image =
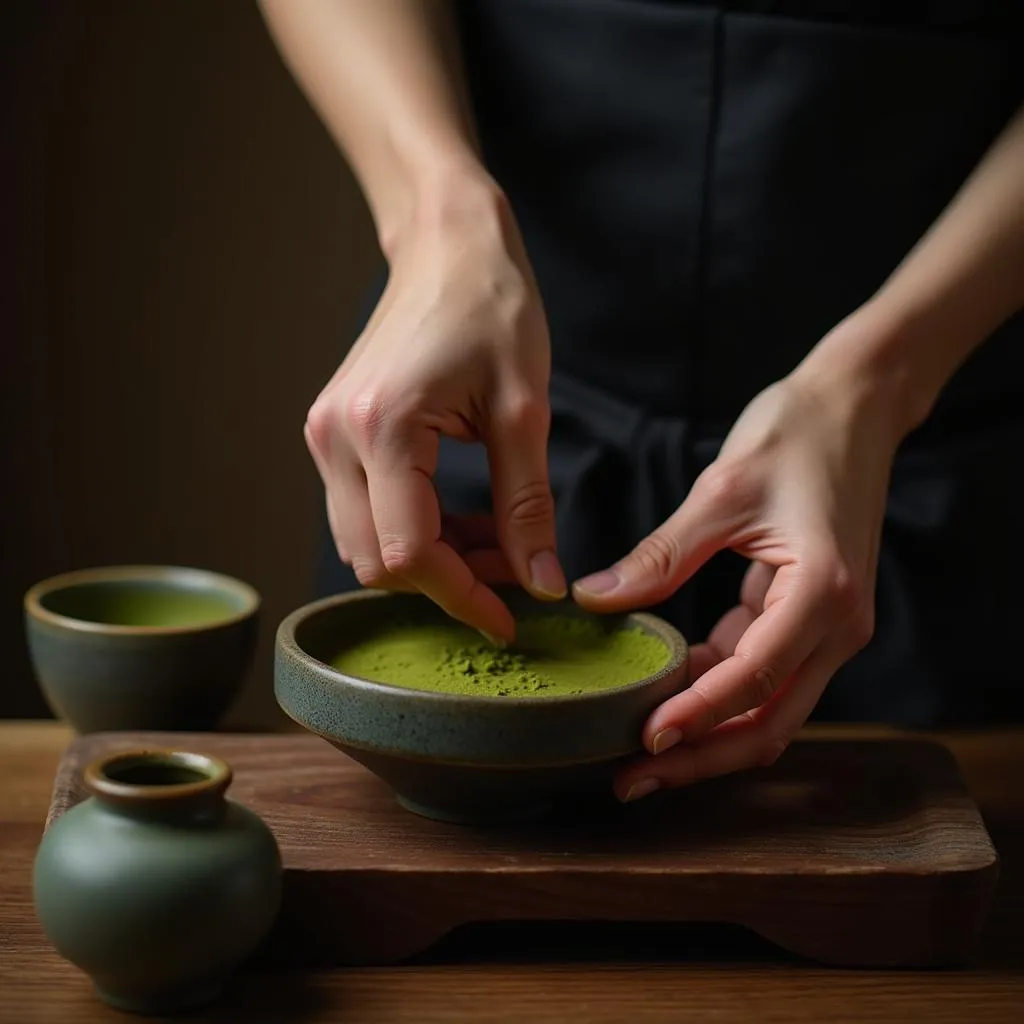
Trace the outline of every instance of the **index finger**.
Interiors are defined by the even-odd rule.
[[[430,476],[408,456],[391,453],[371,460],[366,465],[368,491],[383,564],[388,571],[413,585],[453,617],[483,632],[507,641],[514,639],[515,628],[512,614],[494,591],[477,579],[465,561],[442,537],[442,518],[437,494]]]

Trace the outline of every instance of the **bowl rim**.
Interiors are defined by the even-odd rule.
[[[240,579],[216,571],[194,566],[150,564],[126,564],[83,568],[61,573],[39,581],[29,588],[23,599],[24,610],[30,618],[60,628],[83,633],[114,636],[163,636],[190,635],[218,630],[251,619],[259,610],[262,603],[261,595],[253,586]],[[43,600],[49,595],[78,586],[119,582],[161,582],[183,585],[191,583],[206,591],[226,592],[241,599],[243,607],[236,612],[194,624],[177,626],[135,625],[91,621],[61,614],[44,607]]]
[[[624,620],[652,632],[664,642],[669,651],[669,660],[656,672],[632,683],[574,694],[514,697],[455,693],[395,685],[343,672],[307,653],[296,641],[295,632],[298,625],[319,612],[353,602],[398,596],[407,597],[415,595],[368,588],[324,597],[295,609],[280,622],[275,640],[275,646],[330,685],[381,693],[398,700],[403,699],[418,703],[425,700],[456,705],[485,707],[491,709],[499,707],[552,707],[600,700],[647,688],[688,667],[690,647],[682,633],[663,618],[646,611],[616,613]]]

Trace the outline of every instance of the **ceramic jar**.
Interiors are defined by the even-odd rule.
[[[47,935],[60,954],[90,976],[100,997],[117,1008],[143,1013],[175,1012],[204,1003],[216,996],[232,973],[256,950],[269,931],[279,908],[282,869],[279,851],[271,831],[257,815],[224,795],[231,782],[231,768],[220,759],[178,751],[135,751],[105,756],[85,769],[84,780],[90,796],[50,824],[37,852],[33,876],[35,909]]]

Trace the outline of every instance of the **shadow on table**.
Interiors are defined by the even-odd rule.
[[[249,1024],[258,1021],[286,1022],[293,1024],[324,1020],[327,1010],[332,1015],[340,1011],[344,1020],[344,1007],[339,1005],[339,993],[312,984],[308,975],[299,972],[261,969],[257,967],[239,974],[219,999],[198,1011],[194,1011],[181,1018],[193,1024],[223,1024],[228,1021]],[[169,1020],[174,1018],[151,1018],[155,1021]],[[151,1019],[135,1017],[137,1021]]]
[[[1020,926],[1024,915],[1024,828],[988,819],[987,823],[1000,859],[1000,878],[991,918],[982,937],[982,958],[988,966],[1024,970],[1024,929]]]
[[[457,928],[429,949],[406,963],[421,965],[501,963],[512,964],[564,963],[568,964],[591,963],[619,964],[640,963],[675,964],[698,961],[716,961],[733,964],[741,962],[802,962],[797,958],[745,928],[728,924],[706,923],[683,924],[670,922],[594,922],[525,921],[469,924]]]

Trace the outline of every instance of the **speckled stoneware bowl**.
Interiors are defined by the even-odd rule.
[[[82,733],[104,730],[207,730],[216,727],[238,692],[254,654],[260,598],[252,586],[230,577],[201,569],[166,566],[113,566],[72,572],[40,582],[29,590],[24,601],[27,642],[34,671],[52,711]]]
[[[419,814],[443,821],[470,823],[533,819],[544,815],[564,797],[589,791],[610,795],[610,775],[615,763],[642,750],[641,729],[650,711],[688,683],[688,647],[682,636],[666,622],[647,613],[622,616],[620,622],[658,637],[668,648],[668,663],[653,676],[619,687],[557,697],[498,697],[444,693],[393,686],[345,674],[328,664],[347,643],[382,621],[392,622],[421,614],[436,615],[438,610],[423,596],[363,591],[329,597],[296,610],[281,623],[276,638],[275,690],[278,703],[291,718],[367,767],[392,789],[403,806]],[[521,593],[505,596],[515,613],[587,615],[572,603],[542,604]]]

